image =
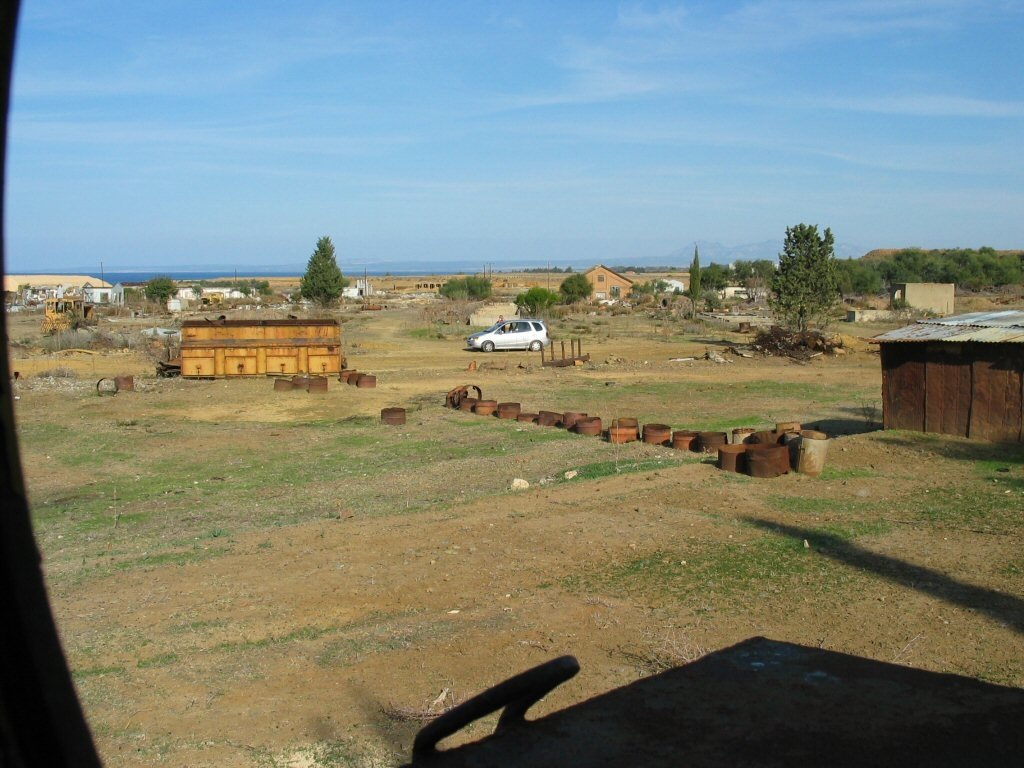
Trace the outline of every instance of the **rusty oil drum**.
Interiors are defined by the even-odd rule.
[[[566,429],[572,429],[576,422],[587,417],[587,413],[583,412],[577,412],[567,411],[562,414],[561,420],[562,426]]]
[[[718,448],[718,460],[717,464],[718,468],[727,471],[742,473],[746,471],[746,460],[747,444],[741,443],[735,444],[723,445]]]
[[[628,417],[619,417],[611,422],[609,429],[609,442],[616,443],[624,443],[639,440],[639,423],[636,418]]]
[[[496,415],[498,419],[512,420],[516,419],[521,411],[521,404],[516,402],[506,402],[497,404]]]
[[[489,416],[494,414],[498,405],[497,401],[491,400],[479,399],[472,407],[473,412],[479,415],[484,415]]]
[[[672,433],[672,447],[676,450],[685,450],[696,451],[699,443],[698,439],[699,433],[691,430],[677,430]]]
[[[520,412],[516,418],[517,421],[523,423],[530,423],[534,424],[538,423],[539,414],[535,413]]]
[[[406,412],[405,408],[397,407],[389,407],[381,410],[381,422],[385,424],[397,426],[406,424]]]
[[[119,392],[124,391],[135,391],[135,381],[133,376],[130,375],[114,376],[115,390]]]
[[[788,446],[770,443],[746,444],[746,473],[752,477],[765,478],[773,478],[788,473],[790,465],[790,452]]]
[[[750,437],[757,431],[753,428],[736,428],[732,430],[732,444],[738,444],[750,442]]]
[[[354,374],[358,375],[358,371],[354,369],[344,369],[339,372],[338,377],[339,381],[343,383],[348,383],[350,377]]]
[[[310,376],[308,379],[307,391],[312,394],[322,394],[328,392],[328,378],[325,376]]]
[[[465,397],[460,400],[459,407],[459,411],[472,412],[475,405],[479,402],[479,398]]]
[[[346,383],[352,386],[357,386],[359,377],[363,374],[355,370],[349,371],[346,381]]]
[[[708,431],[702,431],[698,435],[700,450],[706,453],[717,453],[718,449],[728,443],[728,436],[726,432]]]
[[[586,417],[576,421],[573,428],[579,435],[600,436],[602,432],[602,420],[598,417]]]
[[[666,445],[671,441],[672,435],[672,430],[670,425],[649,423],[644,425],[642,435],[643,442],[648,444],[661,445]]]
[[[551,426],[556,427],[561,425],[562,421],[562,413],[557,412],[541,410],[538,415],[537,423],[542,426]]]
[[[367,374],[360,374],[355,385],[359,388],[375,388],[377,380],[375,375]]]
[[[293,386],[291,379],[281,378],[275,378],[273,387],[274,391],[282,392],[283,391],[293,391]]]

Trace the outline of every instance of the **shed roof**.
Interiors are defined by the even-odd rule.
[[[921,320],[916,323],[882,334],[870,340],[875,343],[940,341],[945,342],[1016,343],[1024,343],[1024,310],[1002,310],[991,312],[977,312],[942,318]]]

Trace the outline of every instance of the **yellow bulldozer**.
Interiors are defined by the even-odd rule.
[[[96,323],[95,306],[90,303],[86,303],[82,297],[70,296],[46,299],[42,331],[47,334],[53,334],[70,330],[85,325],[92,325]]]

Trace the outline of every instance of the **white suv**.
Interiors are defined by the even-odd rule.
[[[472,334],[467,339],[467,346],[471,349],[489,352],[499,349],[527,349],[535,352],[551,344],[546,323],[541,319],[518,319],[499,322],[487,330]]]

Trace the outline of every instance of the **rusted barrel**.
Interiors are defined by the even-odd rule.
[[[796,468],[798,472],[816,477],[820,475],[824,468],[830,440],[826,433],[814,430],[803,430],[800,434],[798,453]]]
[[[308,390],[309,386],[309,378],[305,376],[294,376],[291,381],[293,389]]]
[[[381,422],[385,424],[398,426],[406,424],[406,412],[405,408],[397,407],[389,407],[381,410]]]
[[[472,412],[475,405],[479,402],[479,398],[466,397],[460,400],[459,406],[459,410],[463,411]]]
[[[135,384],[134,377],[130,375],[114,376],[115,389],[119,392],[124,391],[135,391]]]
[[[648,423],[643,426],[642,441],[647,444],[664,445],[668,444],[672,436],[672,431],[670,425]]]
[[[602,420],[598,417],[588,417],[577,420],[574,426],[574,430],[579,434],[593,436],[600,436],[602,432]]]
[[[359,372],[354,370],[349,373],[347,378],[346,383],[352,386],[357,386],[359,378],[362,374]]]
[[[778,422],[776,425],[775,431],[782,433],[789,432],[800,432],[802,428],[801,422],[789,421],[785,421],[783,422]]]
[[[779,444],[783,434],[772,430],[762,430],[754,433],[748,437],[747,443],[766,444]]]
[[[308,378],[307,392],[311,393],[320,394],[328,392],[328,380],[326,376],[312,376]]]
[[[723,432],[705,431],[699,432],[699,442],[700,450],[706,453],[717,453],[718,449],[728,443],[727,433]]]
[[[521,410],[521,404],[514,402],[497,403],[496,415],[500,419],[504,419],[509,420],[516,419]]]
[[[789,470],[789,451],[788,446],[768,443],[746,444],[746,473],[753,477],[764,478],[771,478],[786,474]]]
[[[628,417],[620,417],[613,420],[609,428],[609,436],[610,442],[627,442],[634,441],[639,439],[639,423],[636,418]],[[620,439],[611,440],[611,430],[615,430]]]
[[[338,378],[340,382],[344,383],[348,383],[350,376],[359,373],[354,369],[344,369],[339,372]]]
[[[538,423],[539,414],[535,413],[520,412],[516,418],[518,422],[527,423]]]
[[[482,399],[477,401],[473,407],[473,412],[479,415],[486,415],[488,416],[494,414],[497,408],[498,403],[494,400],[486,400]]]
[[[698,443],[698,433],[690,430],[677,430],[672,433],[672,447],[676,450],[695,450]]]
[[[745,458],[748,445],[742,443],[719,446],[718,452],[718,468],[727,471],[743,473],[746,468]]]
[[[578,420],[588,417],[585,412],[563,412],[561,422],[563,427],[570,430]]]
[[[275,391],[293,391],[293,386],[291,379],[279,378],[275,378],[273,387]]]
[[[557,426],[561,425],[562,413],[557,412],[541,410],[538,415],[538,419],[537,423],[542,426]]]
[[[740,444],[749,442],[750,437],[757,431],[753,428],[736,428],[732,430],[732,444]]]
[[[359,388],[375,388],[377,381],[375,375],[365,374],[360,374],[357,380],[356,386]]]

